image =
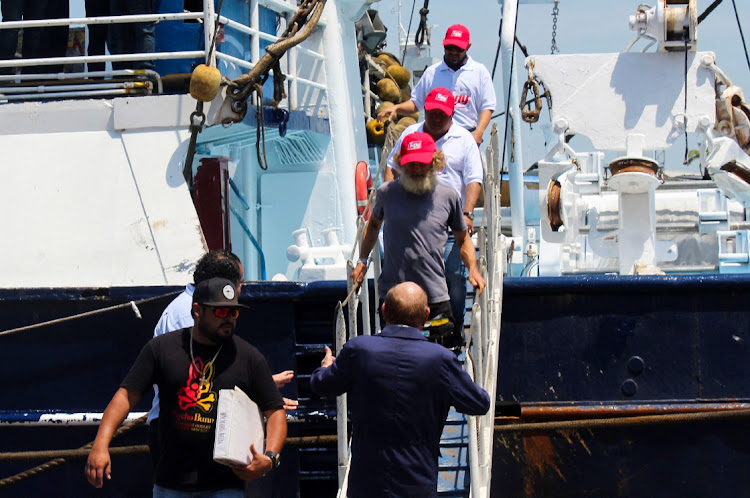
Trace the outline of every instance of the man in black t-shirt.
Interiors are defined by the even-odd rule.
[[[111,466],[109,446],[114,432],[141,397],[154,383],[158,385],[161,398],[161,415],[159,419],[159,456],[154,475],[154,497],[162,496],[166,492],[222,492],[222,496],[230,496],[234,489],[241,498],[245,481],[255,480],[276,467],[286,435],[286,418],[280,393],[276,387],[265,359],[257,349],[233,334],[240,308],[235,287],[231,281],[213,277],[196,285],[193,297],[193,313],[196,321],[192,327],[157,336],[146,344],[105,411],[86,466],[86,476],[93,486],[102,487],[104,478],[109,479]],[[230,389],[240,387],[257,405],[267,419],[266,449],[250,447],[253,459],[249,466],[229,467],[214,462],[212,457],[219,389]]]

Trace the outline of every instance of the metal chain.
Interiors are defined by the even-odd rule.
[[[193,344],[194,340],[193,335],[191,329],[190,340],[190,352],[191,364],[197,372],[195,373],[200,373],[200,382],[199,389],[202,390],[206,381],[206,373],[214,364],[223,347],[224,343],[222,343],[217,351],[211,360],[203,366],[202,370],[198,364],[197,365],[194,355],[194,351]]]
[[[559,10],[559,0],[554,0],[554,4],[552,12],[553,21],[552,28],[551,51],[552,55],[559,52],[556,41],[557,24],[558,20]]]

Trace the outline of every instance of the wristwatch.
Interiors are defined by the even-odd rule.
[[[463,215],[467,217],[471,220],[473,221],[474,220],[474,216],[473,212],[463,212]]]
[[[271,461],[272,463],[272,470],[277,468],[280,464],[280,456],[278,453],[271,451],[266,451],[265,454]]]

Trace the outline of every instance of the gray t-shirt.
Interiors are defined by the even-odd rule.
[[[429,303],[446,302],[449,298],[445,277],[443,255],[449,231],[466,231],[467,227],[463,218],[460,194],[452,188],[439,183],[433,192],[422,195],[416,195],[406,191],[397,179],[383,184],[378,189],[373,209],[373,216],[384,221],[384,264],[379,281],[379,291],[383,296],[392,287],[402,282],[411,281],[421,286],[427,294]]]

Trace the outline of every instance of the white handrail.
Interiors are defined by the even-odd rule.
[[[223,16],[219,16],[220,22],[225,25],[243,33],[271,42],[278,42],[281,38],[275,35],[272,35],[251,27],[246,26],[236,21],[234,21]],[[295,50],[319,60],[322,60],[326,57],[322,54],[298,45],[289,50]]]
[[[0,60],[0,67],[23,67],[28,66],[61,65],[115,61],[115,62],[128,61],[160,60],[173,59],[192,59],[205,57],[206,52],[203,50],[198,51],[160,52],[112,55],[80,56],[41,58],[10,60]]]
[[[216,55],[217,59],[226,61],[247,69],[252,69],[257,64],[219,52]],[[326,85],[318,83],[293,75],[286,75],[287,80],[294,80],[300,83],[326,92]],[[272,69],[269,74],[273,75]]]
[[[112,16],[91,17],[77,18],[64,18],[33,20],[13,21],[8,21],[0,22],[0,30],[39,27],[67,26],[83,24],[89,25],[104,24],[117,24],[139,22],[153,22],[175,20],[199,20],[204,18],[204,12],[189,12],[185,13],[171,13],[151,14]]]
[[[276,43],[280,38],[274,34],[265,33],[259,29],[258,6],[264,6],[287,18],[298,11],[295,3],[281,0],[251,0],[251,11],[251,26],[247,26],[224,16],[219,16],[214,12],[212,0],[204,0],[203,12],[179,12],[133,15],[65,18],[0,22],[0,30],[7,30],[37,27],[119,24],[141,22],[184,21],[194,20],[203,22],[205,47],[209,47],[213,37],[214,22],[208,22],[209,19],[217,20],[228,27],[251,36],[251,60],[258,61],[261,55],[258,44],[261,39]],[[206,59],[209,50],[199,50],[108,55],[95,55],[25,59],[0,60],[0,68],[21,68],[33,66],[45,66],[104,63],[191,59]],[[318,60],[324,60],[325,55],[301,46],[291,48],[295,55],[293,62],[288,68],[290,109],[296,108],[296,85],[302,84],[326,93],[327,85],[299,77],[296,73],[296,54],[303,54]],[[55,79],[63,79],[69,76],[50,72],[41,74],[0,75],[0,81],[11,81]],[[251,70],[256,64],[214,50],[207,64],[215,66],[215,60],[220,59]],[[90,93],[90,86],[76,93],[72,92],[62,95],[58,93],[45,95],[49,97],[72,97],[98,95],[111,95],[116,93],[103,93],[103,88],[98,89],[95,94]],[[82,77],[126,75],[126,73],[111,71],[76,73]],[[159,93],[163,92],[161,77],[154,72],[147,71],[143,74],[150,74],[156,78]],[[319,27],[324,27],[326,22],[319,22]]]
[[[5,101],[27,100],[68,97],[80,97],[101,96],[124,95],[133,94],[135,89],[112,89],[110,90],[96,90],[73,92],[61,92],[37,93],[0,96],[0,101],[7,100]]]
[[[498,159],[497,152],[498,148],[497,127],[493,124],[490,146],[487,151],[484,186],[485,192],[484,227],[479,230],[480,250],[480,257],[486,280],[486,288],[474,307],[472,327],[475,328],[474,336],[477,340],[472,350],[477,369],[474,370],[471,356],[467,355],[466,369],[471,373],[476,372],[476,382],[487,391],[490,398],[490,407],[486,415],[475,417],[469,417],[469,448],[471,481],[470,490],[472,498],[488,498],[491,480],[495,400],[496,395],[502,303],[503,255],[500,210],[501,206],[500,189],[495,172],[494,164]]]

